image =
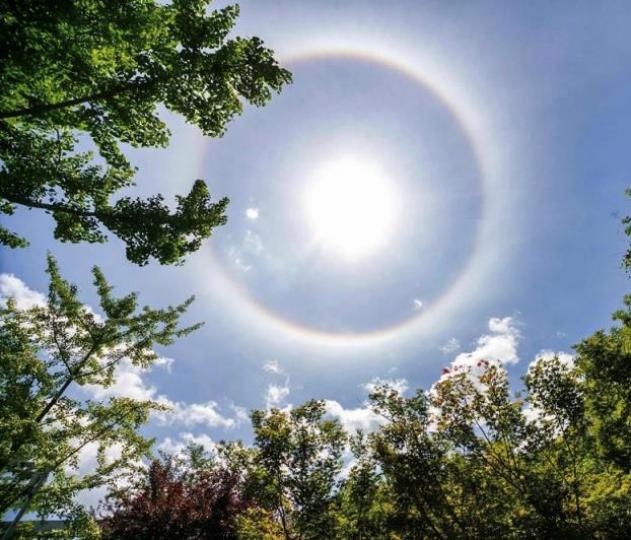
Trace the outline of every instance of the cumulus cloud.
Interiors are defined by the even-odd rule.
[[[529,371],[540,362],[552,359],[556,357],[559,361],[560,365],[567,370],[571,370],[575,364],[575,357],[569,353],[561,351],[546,350],[539,351],[528,367]],[[527,422],[530,423],[535,423],[546,418],[546,416],[542,410],[529,404],[528,403],[522,410]]]
[[[266,389],[263,397],[266,409],[274,408],[291,407],[291,405],[285,402],[290,393],[290,378],[276,359],[265,361],[262,367],[264,371],[274,376],[281,377],[285,379],[283,383],[270,383]]]
[[[253,269],[253,260],[263,253],[264,249],[263,243],[260,236],[256,233],[248,229],[245,233],[241,241],[228,247],[226,251],[228,257],[239,271],[248,272]]]
[[[239,271],[244,272],[248,272],[252,269],[252,265],[248,264],[244,259],[242,254],[240,250],[239,250],[234,247],[230,247],[227,252],[228,256],[232,261],[234,265]]]
[[[417,298],[413,299],[413,307],[415,311],[420,311],[423,307],[423,301]]]
[[[106,399],[112,397],[124,397],[141,400],[153,400],[169,408],[169,410],[154,413],[154,417],[163,425],[171,425],[176,424],[188,426],[199,425],[204,425],[211,427],[232,428],[238,423],[235,419],[221,414],[218,410],[218,404],[213,401],[202,403],[187,403],[180,401],[174,401],[163,395],[159,395],[156,387],[147,383],[143,375],[150,371],[134,365],[127,359],[123,359],[117,367],[114,384],[108,387],[103,387],[99,385],[86,385],[82,387],[85,392],[95,399]],[[172,359],[165,358],[158,361],[157,365],[168,369],[172,363]]]
[[[336,400],[325,400],[325,408],[328,415],[339,420],[345,430],[349,433],[353,433],[358,430],[368,433],[376,430],[382,425],[386,424],[386,419],[372,410],[368,401],[364,401],[360,406],[353,408],[346,408]],[[399,394],[404,394],[408,389],[408,382],[405,378],[392,379],[376,377],[369,382],[360,385],[368,394],[372,393],[378,386],[386,385],[392,388]]]
[[[187,403],[180,401],[174,401],[159,393],[155,386],[147,382],[144,375],[151,370],[135,366],[128,358],[123,358],[117,366],[113,384],[108,387],[97,385],[83,385],[80,390],[90,398],[99,400],[115,397],[125,397],[140,400],[153,400],[169,407],[169,411],[156,413],[153,418],[162,424],[187,426],[202,425],[210,427],[230,428],[247,418],[246,410],[235,405],[230,406],[236,418],[223,415],[218,409],[218,404],[213,401],[202,403]],[[5,303],[8,298],[13,298],[18,308],[23,309],[46,305],[46,296],[29,288],[24,282],[12,274],[0,274],[0,304]],[[92,472],[97,468],[98,443],[88,443],[77,455],[77,474],[84,475]],[[78,494],[77,500],[87,506],[96,506],[103,497],[107,489],[103,487],[83,491]],[[185,432],[182,436],[182,449],[188,441],[200,444],[207,449],[214,449],[214,444],[208,435],[195,435]],[[112,445],[105,449],[105,462],[110,463],[121,456],[121,445]],[[152,365],[171,371],[174,359],[166,357],[158,357]],[[171,439],[166,439],[163,444],[168,445]],[[88,305],[84,307],[94,313]]]
[[[203,425],[210,427],[232,428],[236,425],[236,421],[232,418],[222,415],[218,410],[218,405],[215,401],[210,401],[203,403],[196,403],[174,402],[163,396],[160,396],[157,401],[169,407],[169,411],[156,413],[156,415],[159,421],[164,424],[169,425],[177,424],[186,426]]]
[[[369,393],[373,392],[377,386],[381,386],[386,385],[391,387],[400,394],[402,394],[406,392],[408,388],[408,384],[407,380],[403,378],[395,379],[386,379],[378,377],[374,377],[370,382],[360,385]]]
[[[173,358],[165,357],[160,356],[162,357],[159,357],[155,360],[154,365],[164,368],[168,373],[171,373],[174,360]]]
[[[157,447],[157,449],[171,455],[182,455],[190,444],[200,445],[208,452],[213,452],[216,448],[216,443],[212,438],[205,434],[196,435],[189,432],[179,433],[179,439],[174,439],[170,437],[166,437]]]
[[[290,393],[289,381],[288,380],[283,384],[269,384],[265,393],[265,405],[267,409],[274,408],[278,408],[286,404],[286,399]]]
[[[31,289],[20,279],[13,274],[4,273],[0,275],[0,304],[5,305],[7,299],[12,298],[15,302],[17,309],[29,309],[35,307],[41,307],[46,305],[46,299],[44,295]]]
[[[574,361],[575,357],[571,354],[566,352],[560,351],[554,351],[546,349],[540,351],[529,365],[529,370],[534,366],[541,361],[550,360],[556,357],[559,361],[561,365],[567,369],[570,369],[574,367]]]
[[[483,362],[504,366],[508,364],[514,364],[519,361],[518,348],[521,337],[516,321],[511,317],[491,318],[488,322],[488,333],[484,334],[477,339],[475,348],[471,351],[458,354],[450,364],[449,368],[444,368],[442,374],[436,384],[459,372],[466,372],[471,374],[473,381],[479,384],[477,378],[484,369]],[[429,391],[434,392],[435,384]]]
[[[370,432],[374,431],[385,422],[384,418],[374,413],[368,405],[360,407],[345,409],[339,402],[332,400],[325,400],[325,406],[327,414],[339,420],[345,430],[349,433],[353,433],[357,430],[361,430],[365,432]]]
[[[96,442],[90,442],[83,447],[79,452],[77,458],[77,467],[75,472],[80,476],[83,476],[94,473],[98,465],[98,456],[99,444]],[[99,504],[105,497],[109,489],[108,486],[99,486],[101,487],[83,490],[77,493],[75,500],[86,507],[97,508]],[[106,447],[104,453],[105,464],[109,464],[120,458],[122,454],[122,446],[118,443]],[[115,484],[122,486],[127,482],[123,479],[118,479]]]
[[[260,236],[252,231],[247,229],[243,242],[244,251],[248,253],[255,254],[260,254],[263,250],[263,243]]]
[[[83,386],[82,389],[96,399],[105,399],[113,397],[125,397],[140,400],[151,400],[156,399],[157,389],[153,386],[146,383],[142,376],[147,370],[134,365],[127,359],[123,359],[117,366],[114,382],[111,386],[106,387],[88,384]]]
[[[488,328],[490,332],[479,337],[477,341],[476,347],[473,351],[460,353],[451,364],[453,368],[458,368],[475,367],[479,361],[484,360],[491,362],[498,362],[501,364],[514,364],[518,362],[519,358],[517,349],[521,336],[515,321],[512,317],[507,317],[503,318],[491,318],[488,323]]]
[[[248,410],[244,407],[233,404],[231,404],[230,407],[234,414],[235,420],[236,418],[237,423],[248,422],[249,420]]]

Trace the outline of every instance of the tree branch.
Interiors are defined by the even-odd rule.
[[[37,116],[52,111],[96,101],[100,101],[110,99],[119,94],[136,89],[149,86],[157,82],[155,79],[138,83],[127,83],[118,85],[108,90],[96,93],[62,101],[57,103],[42,104],[11,111],[0,111],[0,119],[16,118],[26,116]]]

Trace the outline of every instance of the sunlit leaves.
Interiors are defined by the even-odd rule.
[[[198,327],[179,327],[179,319],[191,302],[164,309],[139,308],[135,293],[117,298],[99,268],[94,268],[94,278],[103,314],[97,314],[80,301],[76,287],[62,278],[54,258],[49,256],[47,269],[50,279],[48,298],[45,306],[21,310],[10,300],[0,310],[0,513],[21,508],[46,516],[52,514],[90,525],[74,497],[82,490],[110,484],[125,474],[149,452],[151,441],[140,435],[137,430],[148,421],[150,412],[165,410],[161,404],[120,397],[98,402],[89,398],[90,394],[80,391],[81,387],[110,387],[116,380],[116,367],[124,360],[146,368],[158,358],[153,349],[154,344],[168,345],[177,337],[185,335]],[[83,452],[92,448],[96,460],[88,471],[78,471]]]
[[[105,242],[105,228],[127,243],[127,258],[140,265],[153,257],[163,264],[179,263],[225,221],[226,198],[213,202],[203,181],[196,181],[189,195],[177,199],[177,209],[173,213],[159,194],[146,200],[125,198],[110,201],[119,189],[132,184],[136,172],[120,150],[121,142],[137,147],[167,146],[170,133],[158,113],[161,106],[180,114],[210,136],[222,136],[229,121],[243,110],[243,103],[263,105],[291,79],[258,38],[227,38],[238,16],[238,7],[232,6],[209,12],[207,0],[179,0],[169,3],[140,0],[113,2],[55,0],[20,2],[4,10],[0,19],[0,49],[7,52],[0,67],[0,212],[10,216],[18,205],[50,212],[56,223],[55,238],[66,242]],[[6,229],[0,229],[0,242],[11,247],[22,247],[27,241]],[[96,155],[84,149],[92,146]]]

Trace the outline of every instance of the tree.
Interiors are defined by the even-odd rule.
[[[237,517],[252,505],[244,496],[241,484],[241,475],[215,459],[200,458],[204,450],[199,446],[190,446],[187,457],[165,456],[163,460],[154,460],[148,468],[141,469],[140,474],[132,486],[116,491],[106,507],[107,513],[101,523],[105,538],[120,540],[170,540],[174,538],[185,540],[237,540]]]
[[[451,538],[463,533],[464,527],[448,494],[448,479],[449,471],[446,466],[446,455],[448,446],[442,438],[434,436],[430,428],[432,420],[427,396],[420,389],[412,398],[406,398],[394,389],[386,385],[380,385],[371,393],[370,398],[374,410],[385,418],[387,423],[371,437],[375,459],[390,487],[396,510],[389,525],[406,538]]]
[[[561,365],[557,358],[538,360],[532,367],[526,380],[526,398],[531,408],[527,414],[524,399],[514,399],[505,367],[496,362],[480,361],[477,366],[451,370],[433,387],[432,403],[436,410],[437,434],[445,439],[453,449],[449,461],[455,466],[454,489],[467,502],[458,506],[462,522],[470,533],[519,538],[531,534],[541,537],[574,537],[579,524],[574,513],[578,473],[574,443],[578,443],[583,433],[577,425],[577,438],[571,440],[573,425],[567,418],[569,403],[553,398],[576,396],[579,390],[573,372],[554,368]],[[527,415],[532,414],[534,418],[530,422]]]
[[[590,416],[595,420],[594,425],[598,452],[606,459],[627,472],[631,471],[631,295],[626,295],[624,302],[624,309],[618,310],[613,317],[618,324],[608,332],[600,330],[577,346],[578,357],[577,362],[586,379],[585,383],[586,403]]]
[[[152,0],[26,0],[18,2],[0,1],[0,213],[12,215],[18,206],[49,212],[56,223],[55,238],[71,242],[105,242],[105,228],[125,242],[128,260],[143,265],[153,256],[162,264],[179,263],[211,235],[213,228],[224,223],[227,198],[212,203],[206,183],[197,179],[188,195],[177,197],[175,211],[171,211],[160,194],[144,200],[125,197],[109,201],[116,192],[132,184],[135,171],[121,149],[121,143],[136,147],[167,146],[170,132],[157,113],[162,107],[179,114],[210,136],[222,136],[227,123],[243,110],[242,100],[261,107],[290,80],[290,73],[278,66],[271,51],[257,38],[227,38],[239,13],[237,5],[208,13],[209,0],[175,0],[169,3]],[[5,228],[0,228],[0,243],[12,247],[26,246],[26,240]],[[93,151],[82,150],[92,144]]]
[[[192,300],[178,306],[157,310],[146,307],[139,311],[135,293],[116,298],[101,271],[94,267],[93,274],[103,316],[98,315],[79,301],[76,287],[62,279],[54,257],[49,256],[47,271],[50,277],[48,301],[42,306],[20,311],[11,299],[0,310],[0,466],[0,515],[12,509],[17,511],[17,522],[24,512],[34,512],[42,516],[55,515],[67,518],[71,522],[87,522],[85,512],[74,497],[82,490],[111,484],[126,474],[134,463],[149,454],[151,441],[139,435],[138,428],[146,422],[151,411],[164,409],[160,404],[118,397],[102,401],[83,398],[79,389],[88,385],[107,388],[115,382],[117,365],[124,360],[143,367],[149,367],[157,358],[153,344],[166,345],[196,329],[198,325],[180,329],[178,322]],[[81,476],[77,470],[81,453],[88,446],[97,448],[97,463],[93,471]],[[11,538],[10,530],[3,538]]]
[[[254,411],[251,415],[255,438],[254,442],[255,452],[250,464],[249,483],[250,493],[258,493],[257,502],[263,509],[271,511],[276,518],[284,540],[332,538],[334,523],[331,509],[336,481],[342,466],[341,456],[345,443],[345,435],[338,421],[325,419],[324,402],[313,400],[289,411],[274,409],[267,411]],[[256,529],[256,524],[242,523],[243,528]],[[258,538],[266,538],[262,532]]]
[[[392,495],[379,471],[378,465],[368,439],[363,432],[359,431],[349,436],[349,445],[353,458],[347,477],[342,481],[335,500],[336,531],[335,538],[341,538],[351,540],[384,540],[394,538],[394,534],[388,527],[388,519],[393,513],[394,508]]]

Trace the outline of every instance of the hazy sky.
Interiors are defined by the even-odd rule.
[[[367,384],[376,378],[407,381],[408,387],[429,386],[459,353],[505,360],[517,384],[529,361],[542,351],[571,351],[572,344],[609,323],[609,314],[620,305],[628,284],[619,264],[627,245],[619,217],[629,212],[624,194],[631,172],[631,12],[628,2],[595,2],[285,1],[243,1],[238,33],[262,36],[294,74],[294,83],[264,109],[247,109],[222,139],[208,140],[176,117],[166,116],[174,136],[169,149],[128,152],[139,169],[135,193],[172,195],[187,191],[196,177],[207,180],[215,196],[230,196],[229,220],[183,267],[135,266],[125,260],[123,246],[115,239],[104,245],[62,245],[52,239],[51,220],[37,212],[20,212],[9,224],[33,240],[29,249],[1,251],[0,293],[23,290],[12,274],[34,291],[45,291],[44,258],[48,249],[57,256],[64,274],[79,285],[86,303],[94,303],[89,267],[98,263],[121,294],[138,290],[142,301],[155,307],[197,296],[187,321],[205,320],[204,328],[161,353],[174,360],[144,374],[124,365],[118,392],[169,400],[176,413],[154,420],[148,430],[171,449],[181,440],[204,435],[213,439],[249,437],[244,411],[269,405],[296,404],[313,397],[328,399],[330,412],[355,425],[371,420],[363,409]]]

